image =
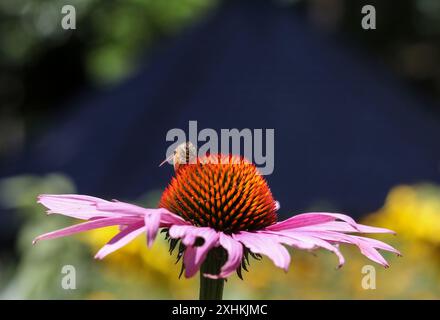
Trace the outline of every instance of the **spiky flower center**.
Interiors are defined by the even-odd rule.
[[[197,226],[211,227],[219,231],[230,233],[246,230],[258,230],[277,222],[275,201],[265,180],[259,173],[255,165],[238,156],[208,155],[197,159],[196,164],[181,165],[162,195],[159,206],[165,208]]]

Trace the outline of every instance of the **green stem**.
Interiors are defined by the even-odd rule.
[[[213,279],[207,278],[203,276],[204,273],[213,274],[218,274],[222,265],[224,261],[224,253],[216,248],[211,250],[208,254],[204,262],[201,267],[200,272],[200,283],[199,300],[222,300],[225,279]]]

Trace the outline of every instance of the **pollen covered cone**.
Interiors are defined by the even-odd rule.
[[[169,185],[162,195],[159,206],[179,215],[194,225],[202,227],[210,227],[226,233],[234,233],[240,231],[261,229],[277,222],[276,206],[270,190],[265,180],[254,165],[242,157],[229,155],[207,155],[196,160],[194,164],[180,165]]]

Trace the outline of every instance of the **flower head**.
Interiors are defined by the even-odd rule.
[[[186,277],[191,277],[197,273],[210,252],[221,252],[223,266],[215,273],[204,273],[205,277],[214,278],[225,278],[245,267],[248,253],[254,256],[264,255],[271,259],[275,265],[287,271],[290,263],[290,255],[285,246],[306,250],[324,248],[337,255],[340,267],[344,264],[344,259],[338,248],[338,244],[355,244],[366,257],[386,267],[389,265],[378,251],[378,249],[400,254],[397,250],[383,242],[358,235],[362,233],[394,233],[390,230],[358,224],[349,216],[337,213],[317,212],[299,214],[283,221],[277,222],[277,213],[278,207],[265,180],[254,165],[241,157],[220,155],[209,155],[197,158],[194,164],[179,165],[176,174],[161,197],[159,208],[151,209],[117,201],[109,201],[85,195],[40,195],[37,201],[49,209],[48,213],[60,214],[84,220],[85,222],[39,236],[34,241],[61,237],[93,229],[116,225],[121,226],[120,230],[94,257],[101,259],[125,245],[141,234],[146,234],[147,245],[151,247],[160,229],[164,229],[173,249],[180,242],[179,249]]]
[[[162,195],[159,206],[179,215],[196,226],[213,228],[218,231],[230,234],[241,231],[258,230],[273,224],[277,221],[276,208],[276,203],[266,182],[262,176],[258,174],[256,167],[242,157],[217,155],[198,158],[198,165],[187,165],[180,167],[175,176]]]

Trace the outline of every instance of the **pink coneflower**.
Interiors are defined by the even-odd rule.
[[[181,165],[163,194],[158,208],[143,208],[132,204],[116,201],[108,201],[94,197],[82,195],[40,195],[37,201],[49,209],[48,213],[56,213],[88,221],[38,236],[34,241],[62,237],[93,229],[117,225],[121,231],[115,236],[96,254],[95,258],[101,259],[127,244],[139,235],[145,233],[147,246],[152,246],[160,228],[170,243],[170,251],[178,247],[178,258],[183,257],[183,270],[186,277],[193,277],[200,269],[201,279],[200,299],[221,299],[223,289],[224,279],[236,271],[241,278],[241,268],[246,269],[249,255],[258,259],[261,255],[267,256],[278,267],[287,271],[290,263],[290,255],[285,246],[306,250],[324,248],[336,254],[341,267],[344,263],[344,258],[338,248],[338,244],[355,244],[366,257],[386,267],[389,265],[377,249],[388,251],[399,254],[397,250],[384,242],[356,235],[360,233],[393,233],[393,231],[359,224],[347,215],[337,213],[317,212],[299,214],[278,223],[277,216],[278,207],[265,180],[254,165],[240,157],[232,156],[209,155],[197,159],[195,164]]]

